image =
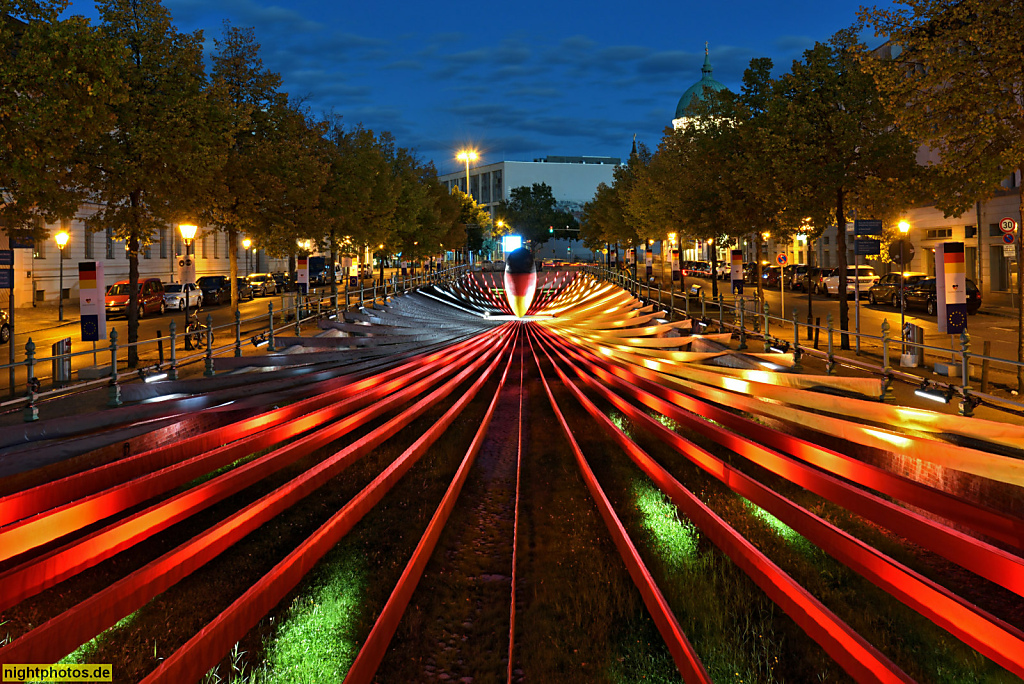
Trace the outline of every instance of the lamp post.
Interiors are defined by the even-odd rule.
[[[246,255],[246,276],[250,275],[249,274],[250,254],[249,250],[251,246],[252,242],[250,238],[247,237],[243,239],[243,247],[245,251]]]
[[[185,350],[193,350],[188,328],[190,316],[189,306],[190,304],[190,293],[187,287],[190,273],[189,258],[190,248],[198,229],[197,226],[190,224],[180,224],[179,229],[185,245],[185,259],[186,265],[182,280],[182,287],[184,294],[185,307],[184,312]]]
[[[910,228],[910,224],[905,220],[901,220],[897,225],[901,235],[900,242],[900,264],[901,268],[900,279],[900,301],[901,319],[900,334],[903,342],[901,343],[902,354],[906,354],[906,337],[904,333],[905,319],[905,265],[904,260],[905,244],[905,240]]]
[[[466,195],[471,197],[470,190],[470,184],[469,165],[471,161],[476,162],[479,158],[478,153],[474,150],[462,150],[457,155],[457,160],[465,162],[466,176]],[[468,245],[465,249],[466,262],[468,263]]]
[[[62,230],[56,234],[55,239],[59,249],[59,321],[64,321],[63,302],[63,271],[64,249],[70,237],[67,231]]]

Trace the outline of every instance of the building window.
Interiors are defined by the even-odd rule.
[[[481,174],[482,183],[481,190],[481,203],[490,203],[491,201],[490,197],[491,193],[490,188],[490,173]]]
[[[166,227],[161,227],[159,230],[160,252],[160,259],[167,259],[167,233],[168,231]]]
[[[106,260],[113,260],[115,256],[113,233],[112,228],[107,228],[105,232],[106,248]]]
[[[201,255],[203,259],[208,259],[208,236],[204,233],[201,239]]]
[[[500,201],[503,199],[502,174],[502,170],[495,170],[492,175],[492,201]]]
[[[830,244],[830,240],[829,236],[824,236],[823,239],[823,243],[824,245],[828,245]]]
[[[931,239],[952,238],[952,228],[940,228],[938,229],[929,229],[925,231],[926,235],[926,239]]]
[[[94,252],[94,233],[86,227],[83,234],[84,244],[84,259],[91,260],[95,259]]]
[[[480,197],[480,175],[476,175],[471,177],[470,181],[471,185],[471,194],[473,198],[479,201]]]
[[[183,246],[181,235],[178,231],[173,231],[173,250],[175,256],[180,256],[184,253],[182,248]]]
[[[999,225],[996,223],[989,223],[989,231],[988,233],[990,237],[999,237],[1002,235],[1002,231],[999,229]]]
[[[213,259],[219,259],[219,233],[215,232],[213,234]]]
[[[35,239],[33,245],[34,246],[33,253],[33,259],[46,259],[46,239]],[[34,217],[34,223],[37,230],[42,230],[43,226],[43,220],[39,217]]]

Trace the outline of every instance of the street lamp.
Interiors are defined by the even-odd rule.
[[[246,254],[246,276],[248,276],[250,271],[250,254],[249,250],[251,246],[252,242],[250,238],[247,237],[243,239],[242,243]]]
[[[470,190],[470,184],[469,165],[471,161],[476,162],[479,158],[478,153],[474,150],[462,150],[457,155],[457,160],[465,162],[466,174],[466,195],[471,197]],[[465,249],[466,262],[468,263],[468,245]]]
[[[63,271],[64,249],[70,237],[68,231],[62,230],[56,234],[55,239],[59,249],[59,302],[59,321],[64,321],[63,308]]]
[[[190,248],[198,229],[196,225],[188,224],[180,224],[179,229],[185,245],[185,259],[186,265],[182,280],[182,287],[184,295],[185,307],[184,311],[185,323],[185,350],[193,350],[188,328],[190,319],[190,313],[189,309],[190,301],[190,292],[186,286],[190,283],[185,282],[192,271],[188,264],[190,262],[189,258]]]
[[[901,320],[900,332],[903,343],[901,346],[903,355],[907,352],[906,347],[906,336],[904,332],[905,320],[905,264],[904,262],[905,240],[910,228],[910,224],[905,219],[898,222],[898,228],[901,235],[900,242],[900,263],[901,267],[900,282],[900,298]]]

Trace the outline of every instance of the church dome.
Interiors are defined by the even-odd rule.
[[[675,119],[680,119],[687,116],[695,98],[699,101],[703,100],[705,95],[705,88],[715,91],[721,91],[726,89],[725,85],[712,78],[712,68],[709,57],[707,48],[706,46],[704,63],[702,67],[702,78],[696,83],[686,90],[678,102],[675,114]]]

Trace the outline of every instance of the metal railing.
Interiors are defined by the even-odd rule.
[[[796,308],[790,320],[772,315],[769,303],[740,295],[728,303],[720,291],[717,298],[707,296],[702,285],[686,292],[634,280],[628,272],[593,264],[585,269],[592,275],[618,285],[650,304],[656,304],[665,309],[670,320],[681,314],[687,319],[696,319],[704,329],[716,324],[719,330],[735,333],[739,339],[739,350],[747,349],[749,339],[761,339],[764,350],[793,354],[793,369],[802,370],[801,357],[806,354],[824,360],[826,373],[833,374],[841,366],[880,375],[885,381],[882,400],[891,401],[894,395],[893,382],[898,381],[917,386],[917,395],[948,404],[958,397],[960,415],[971,416],[980,403],[1001,410],[1017,413],[1024,411],[1024,403],[988,393],[988,385],[992,365],[1004,366],[1014,377],[1024,365],[1016,361],[973,352],[970,334],[964,333],[959,336],[959,348],[946,348],[903,339],[901,335],[892,336],[889,320],[883,320],[880,336],[837,329],[830,312],[822,326],[818,317],[814,322],[799,322]],[[949,377],[959,375],[959,382],[915,375],[892,367],[891,359],[895,347],[897,354],[918,350],[923,361],[925,353],[943,360],[948,359]],[[836,334],[853,338],[857,344],[857,356],[836,354]],[[876,344],[880,347],[881,363],[873,363],[863,358]],[[973,369],[980,362],[980,386],[977,390],[971,385]],[[821,350],[819,342],[823,334],[825,349]],[[682,310],[676,306],[676,299],[682,299]],[[801,340],[801,328],[807,331]]]
[[[10,399],[0,402],[0,413],[23,409],[25,421],[39,420],[39,403],[105,386],[109,387],[108,406],[121,405],[121,384],[131,380],[150,381],[178,378],[181,370],[190,365],[203,364],[203,375],[215,375],[214,358],[221,356],[241,357],[246,339],[255,347],[275,352],[275,335],[279,335],[285,325],[293,325],[296,337],[301,335],[302,325],[316,324],[323,318],[336,318],[341,311],[371,307],[379,303],[386,304],[389,297],[425,286],[452,282],[467,270],[466,265],[446,269],[394,277],[368,285],[360,279],[358,289],[348,283],[335,294],[319,291],[285,293],[284,306],[276,311],[272,302],[268,304],[266,314],[243,318],[238,308],[234,312],[234,321],[214,326],[212,313],[208,312],[197,333],[204,336],[202,349],[189,349],[185,338],[193,338],[197,331],[180,332],[176,321],[169,321],[167,338],[158,330],[156,337],[129,343],[121,343],[117,329],[111,330],[108,344],[81,351],[70,351],[70,346],[54,345],[58,353],[41,355],[30,337],[25,344],[25,359],[0,366],[13,379],[16,371],[24,373],[24,382],[13,382],[9,388]],[[93,356],[93,365],[77,369],[73,369],[73,358]],[[134,347],[139,361],[129,368],[129,351]],[[38,370],[48,364],[52,369],[50,378],[41,377]],[[82,377],[81,370],[88,370],[95,378]],[[50,387],[43,389],[44,380],[49,380]],[[228,340],[215,347],[215,340]]]

